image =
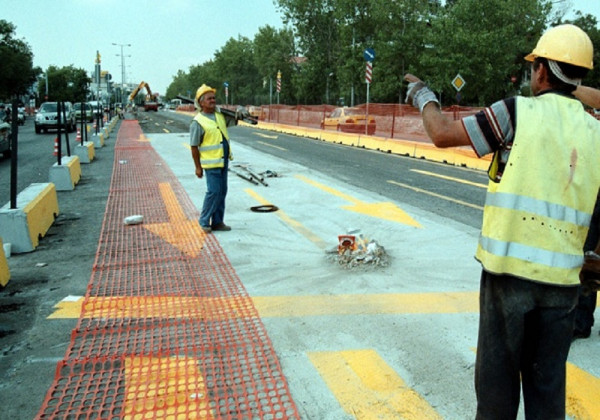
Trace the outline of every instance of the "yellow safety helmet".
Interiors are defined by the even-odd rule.
[[[195,97],[195,101],[197,105],[199,103],[199,99],[206,93],[211,92],[216,93],[216,89],[213,88],[205,84],[204,84],[198,88]]]
[[[593,69],[593,45],[589,37],[583,30],[576,26],[571,24],[563,24],[550,29],[542,35],[533,51],[524,58],[528,61],[533,61],[538,57],[546,58],[551,60],[589,69]]]

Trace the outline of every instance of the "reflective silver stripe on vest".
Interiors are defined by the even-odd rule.
[[[490,206],[502,208],[529,212],[540,216],[547,217],[557,220],[566,222],[581,226],[588,227],[591,221],[591,214],[585,213],[572,208],[554,203],[514,194],[504,193],[488,193],[486,199],[486,206]]]
[[[547,266],[569,269],[581,267],[583,263],[583,256],[572,255],[549,251],[512,242],[503,242],[482,236],[479,241],[482,248],[494,255],[511,257],[533,263],[540,264]]]
[[[221,143],[213,145],[205,146],[198,147],[201,152],[203,151],[216,150],[222,148],[222,143]]]
[[[210,165],[222,163],[224,162],[224,160],[223,158],[220,158],[216,159],[211,159],[209,160],[201,159],[201,163],[203,166],[208,165]]]

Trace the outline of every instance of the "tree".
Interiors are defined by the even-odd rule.
[[[46,73],[38,78],[38,96],[45,101],[62,101],[79,102],[87,100],[89,83],[92,81],[88,76],[85,70],[70,65],[65,67],[59,68],[55,66],[51,66],[47,69]],[[48,96],[46,99],[46,82],[48,83],[47,88]]]
[[[433,20],[427,49],[423,53],[419,63],[411,66],[412,70],[427,80],[435,91],[441,92],[443,98],[453,98],[457,94],[450,83],[459,72],[466,81],[466,86],[461,92],[464,102],[476,105],[485,105],[515,92],[515,85],[510,81],[513,76],[517,79],[517,85],[527,73],[528,65],[523,59],[525,55],[531,52],[547,24],[552,5],[547,0],[457,0],[453,5],[447,8]],[[445,102],[454,103],[453,99]]]
[[[295,74],[301,71],[301,66],[294,60],[296,56],[293,32],[289,29],[275,30],[272,26],[267,26],[259,28],[259,32],[255,35],[253,42],[254,46],[254,63],[259,75],[262,79],[256,96],[253,103],[257,104],[264,103],[269,103],[270,93],[275,92],[276,80],[277,71],[281,71],[282,75],[282,90],[280,96],[281,102],[288,103],[296,103],[295,92],[292,88],[293,78]]]
[[[0,76],[0,97],[8,98],[16,95],[25,94],[35,81],[37,76],[42,70],[33,67],[33,55],[29,46],[24,40],[15,39],[15,26],[5,20],[0,20],[0,63],[2,63],[2,73]]]

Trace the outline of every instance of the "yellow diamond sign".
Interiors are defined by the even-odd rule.
[[[452,84],[457,91],[459,91],[463,88],[466,83],[465,81],[460,74],[457,74],[455,78],[453,79]]]

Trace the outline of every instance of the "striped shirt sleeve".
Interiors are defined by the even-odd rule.
[[[465,117],[462,121],[465,129],[471,141],[474,150],[479,157],[492,153],[498,150],[505,149],[513,142],[516,127],[515,112],[515,97],[499,101],[471,116]]]

